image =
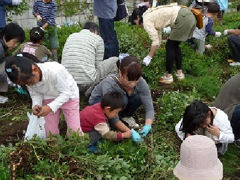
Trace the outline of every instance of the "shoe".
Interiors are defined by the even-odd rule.
[[[230,63],[234,62],[234,60],[230,59],[228,59],[227,62]]]
[[[179,81],[180,81],[184,79],[185,79],[185,77],[184,73],[179,74],[177,73],[176,72],[176,76]]]
[[[173,78],[171,75],[170,77],[162,76],[159,81],[160,83],[169,84],[173,83]]]
[[[138,125],[133,117],[125,117],[121,119],[122,121],[126,122],[129,126],[130,128],[139,129],[140,125],[139,127],[139,123]]]
[[[4,103],[8,102],[8,98],[3,96],[0,96],[0,104],[4,104]]]
[[[228,64],[231,66],[240,66],[240,62],[233,62]]]

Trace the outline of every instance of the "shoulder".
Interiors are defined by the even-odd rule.
[[[228,115],[223,111],[222,110],[215,107],[212,107],[216,109],[215,120],[220,121],[227,120],[228,122]]]

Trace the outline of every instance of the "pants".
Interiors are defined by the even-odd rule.
[[[240,37],[236,35],[229,35],[228,38],[229,45],[232,53],[232,57],[234,61],[236,61],[240,62]]]
[[[182,69],[182,57],[181,50],[179,46],[181,42],[179,41],[172,40],[168,39],[166,45],[166,69],[169,74],[171,74],[173,66],[174,59],[176,61],[176,65],[177,69],[178,70]]]
[[[97,145],[97,143],[101,138],[102,137],[100,133],[95,130],[91,131],[86,133],[89,135],[89,145],[95,145],[93,146]]]
[[[79,106],[79,99],[75,99],[73,100],[71,99],[64,104],[54,113],[52,112],[46,116],[45,117],[45,126],[46,136],[49,136],[50,132],[51,133],[54,135],[59,134],[59,124],[60,114],[62,110],[67,124],[68,129],[72,129],[71,130],[76,132],[79,131],[79,132],[82,131],[80,125]],[[55,99],[46,99],[48,100],[43,100],[43,105],[46,105],[53,101]]]
[[[236,140],[240,139],[240,105],[237,105],[233,113],[231,120],[231,124],[233,131],[234,137],[235,135],[235,140]]]
[[[99,24],[100,34],[104,41],[105,50],[104,53],[104,59],[109,59],[107,58],[115,56],[118,57],[119,55],[119,49],[117,37],[116,33],[114,29],[114,19],[107,19],[99,18]]]
[[[190,43],[193,43],[191,44],[196,51],[197,54],[203,54],[205,51],[205,41],[199,39],[193,38],[191,38],[190,41]]]

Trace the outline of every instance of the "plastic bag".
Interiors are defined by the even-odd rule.
[[[29,119],[29,123],[27,129],[24,139],[27,140],[28,140],[32,139],[35,134],[36,134],[36,136],[43,139],[46,138],[45,127],[44,128],[45,122],[44,116],[39,118],[36,116],[27,112],[27,115]]]

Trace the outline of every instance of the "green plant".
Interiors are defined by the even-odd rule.
[[[7,6],[6,9],[8,16],[8,21],[12,21],[12,17],[13,15],[20,16],[27,10],[29,9],[29,4],[28,6],[27,0],[23,0],[20,5],[16,6]]]

